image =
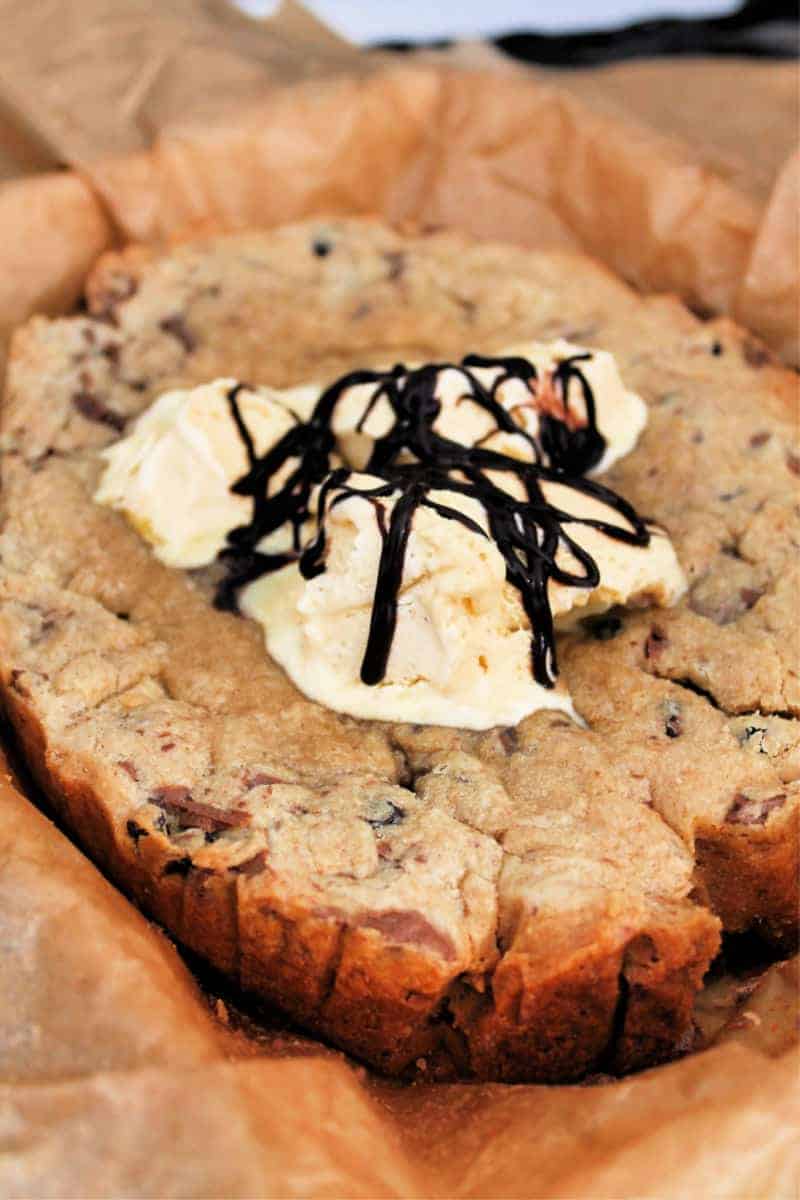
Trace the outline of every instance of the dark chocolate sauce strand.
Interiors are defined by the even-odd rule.
[[[585,353],[571,356],[561,361],[554,371],[554,381],[560,388],[565,420],[561,420],[548,413],[543,414],[540,425],[540,438],[543,449],[549,461],[562,467],[574,475],[581,475],[590,470],[601,460],[605,447],[605,440],[597,428],[595,399],[592,389],[582,371],[575,364],[590,359],[591,355]],[[571,430],[568,421],[572,413],[569,402],[570,385],[573,380],[577,382],[582,392],[586,414],[585,424]]]
[[[398,499],[392,510],[387,533],[383,536],[368,637],[360,673],[362,683],[374,686],[384,678],[396,627],[399,590],[401,585],[407,545],[415,512],[424,495],[424,489],[419,485],[414,484]]]
[[[240,393],[249,389],[245,383],[238,383],[227,392],[227,402],[238,433],[244,445],[249,463],[252,468],[256,460],[255,446],[252,437],[241,412],[238,399]]]
[[[321,394],[309,422],[295,426],[266,453],[258,458],[236,402],[237,388],[229,397],[232,415],[247,450],[251,468],[232,488],[238,494],[253,497],[252,522],[232,531],[222,558],[229,572],[218,593],[218,603],[228,605],[239,587],[296,559],[306,580],[326,570],[328,515],[342,503],[360,501],[374,506],[381,545],[368,638],[361,669],[362,682],[373,685],[384,679],[393,641],[408,544],[416,511],[426,507],[444,519],[454,520],[482,538],[488,534],[479,522],[446,499],[451,494],[479,502],[491,538],[504,559],[507,581],[517,590],[531,625],[531,665],[536,681],[551,688],[557,676],[554,622],[548,592],[550,581],[572,587],[595,588],[601,579],[597,563],[571,532],[572,527],[587,526],[628,545],[646,546],[651,538],[647,524],[626,501],[584,473],[601,460],[606,443],[597,426],[594,394],[579,364],[592,357],[583,353],[561,360],[553,373],[565,419],[540,408],[537,438],[521,428],[497,397],[505,382],[520,381],[529,387],[533,407],[541,383],[533,364],[521,357],[468,356],[459,364],[433,363],[411,371],[398,364],[388,371],[358,370],[338,380]],[[436,389],[442,371],[458,370],[465,383],[464,399],[482,408],[492,418],[494,429],[527,439],[533,462],[523,462],[481,444],[466,447],[439,434],[435,427],[441,408]],[[356,430],[362,431],[378,403],[385,398],[393,412],[390,431],[376,440],[365,471],[380,478],[377,483],[359,482],[348,468],[332,468],[333,423],[339,401],[353,386],[371,385]],[[621,524],[599,518],[577,517],[547,500],[542,484],[557,484],[598,501],[621,519]],[[284,554],[264,554],[257,549],[261,539],[289,522],[294,549]],[[574,412],[570,406],[570,387],[580,387],[585,414]],[[313,515],[317,533],[302,551],[302,530]],[[288,462],[295,464],[271,496],[269,485]],[[497,372],[488,387],[475,374],[482,368]],[[523,499],[511,494],[491,476],[497,471]],[[318,486],[314,514],[310,498]]]

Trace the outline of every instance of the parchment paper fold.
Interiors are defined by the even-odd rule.
[[[110,219],[107,236],[153,239],[200,225],[227,228],[271,224],[312,212],[379,211],[393,220],[452,225],[479,235],[538,245],[581,245],[643,290],[674,290],[700,312],[731,313],[767,340],[788,361],[798,363],[798,173],[787,165],[798,134],[798,80],[795,66],[735,60],[650,61],[579,71],[529,71],[491,53],[422,56],[419,61],[357,51],[292,2],[268,22],[249,19],[220,0],[129,0],[122,6],[112,0],[0,0],[0,178],[69,163],[87,181]],[[54,290],[30,224],[23,243],[32,260],[23,292],[0,298],[0,329],[21,319]],[[96,198],[84,196],[88,248],[96,249]],[[63,230],[65,255],[80,259],[73,233]],[[0,276],[14,270],[14,257],[0,249]]]

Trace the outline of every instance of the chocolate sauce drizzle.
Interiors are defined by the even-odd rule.
[[[507,582],[516,588],[531,625],[531,663],[535,680],[552,688],[558,675],[553,618],[548,595],[549,581],[584,588],[596,588],[601,578],[596,561],[569,533],[569,526],[591,526],[617,541],[644,547],[651,541],[647,524],[624,499],[584,474],[602,458],[606,442],[597,428],[595,398],[579,364],[592,356],[588,352],[563,359],[552,374],[558,411],[540,411],[536,437],[519,426],[497,397],[499,389],[509,380],[521,380],[530,388],[534,404],[539,383],[535,366],[523,357],[466,356],[460,364],[428,364],[412,371],[399,364],[386,371],[360,369],[341,378],[322,393],[308,422],[295,424],[271,449],[259,457],[238,405],[239,384],[228,395],[231,414],[244,445],[250,466],[231,491],[253,499],[251,522],[232,530],[221,558],[228,571],[216,594],[219,607],[234,608],[240,587],[295,560],[306,580],[324,572],[327,546],[326,518],[332,508],[355,496],[374,506],[382,543],[368,638],[361,669],[361,681],[372,686],[384,678],[394,635],[406,550],[416,511],[425,507],[493,541],[505,560]],[[470,448],[443,436],[433,428],[442,407],[436,393],[440,373],[446,369],[460,371],[466,387],[462,396],[492,416],[497,431],[527,439],[532,461],[520,461],[480,443]],[[374,385],[356,429],[362,431],[379,401],[387,400],[394,418],[388,433],[376,439],[364,472],[380,478],[376,485],[346,467],[332,467],[335,444],[332,426],[338,403],[351,388],[364,384]],[[622,518],[623,524],[572,515],[547,501],[541,484],[553,482],[600,501]],[[288,524],[293,544],[287,553],[269,554],[257,549],[263,537]],[[480,502],[489,529],[445,501],[447,493],[469,497]],[[572,571],[556,562],[559,550],[567,550],[577,564]],[[317,534],[303,546],[303,526],[315,517]],[[485,367],[498,372],[487,386],[474,372]],[[498,485],[496,471],[513,485],[523,500]],[[584,411],[572,409],[573,388],[579,389]],[[270,482],[284,469],[287,478],[268,495]]]

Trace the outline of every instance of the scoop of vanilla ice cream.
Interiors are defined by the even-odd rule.
[[[591,355],[577,364],[591,388],[595,402],[597,428],[607,443],[602,458],[591,473],[604,471],[633,448],[647,421],[647,409],[640,397],[625,388],[612,353],[590,349],[560,339],[551,343],[524,342],[497,353],[497,358],[520,357],[534,364],[538,377],[537,386],[541,389],[560,362],[576,355]],[[481,446],[530,462],[535,456],[529,437],[498,429],[495,416],[470,396],[470,383],[463,370],[454,365],[443,365],[436,382],[436,396],[441,408],[432,426],[437,434],[462,446]],[[342,394],[334,412],[332,426],[340,452],[350,465],[361,471],[367,464],[375,441],[390,431],[395,420],[392,405],[378,383],[357,383]],[[536,440],[541,421],[535,393],[523,379],[512,378],[498,386],[495,397],[523,432]],[[582,390],[573,379],[569,389],[569,411],[583,423],[587,415]],[[502,367],[472,367],[468,371],[488,391],[502,373]]]
[[[537,708],[553,708],[575,715],[563,684],[551,690],[536,683],[532,675],[530,630],[517,592],[505,580],[505,561],[491,539],[424,506],[416,509],[408,542],[398,602],[397,622],[384,679],[376,685],[363,685],[360,675],[369,629],[382,543],[381,523],[387,528],[398,493],[377,501],[352,495],[328,507],[326,522],[328,542],[325,571],[306,582],[294,564],[251,584],[240,593],[240,609],[263,626],[268,651],[306,695],[329,707],[358,717],[481,728],[515,723]],[[485,511],[477,500],[450,492],[430,492],[431,500],[460,511],[486,529]],[[362,490],[384,482],[364,474],[350,477],[350,485]]]
[[[228,398],[238,381],[222,378],[202,386],[166,392],[138,419],[131,433],[102,452],[107,464],[93,499],[120,511],[150,544],[159,560],[170,566],[187,569],[200,567],[212,562],[223,547],[230,530],[251,519],[252,499],[233,494],[229,488],[249,469],[246,448],[233,419]],[[238,390],[237,405],[258,454],[264,454],[311,409],[320,389],[310,386],[279,391],[264,387]],[[290,459],[270,482],[270,495],[276,491],[294,466]]]
[[[368,637],[383,538],[399,493],[379,499],[332,493],[326,516],[327,549],[324,572],[306,581],[295,564],[250,584],[240,595],[241,610],[264,627],[267,650],[307,696],[331,708],[357,717],[485,729],[497,725],[512,725],[539,708],[559,709],[576,717],[562,681],[551,690],[536,683],[531,670],[531,629],[518,592],[506,579],[505,559],[491,539],[425,506],[416,509],[408,541],[397,610],[397,622],[385,676],[376,686],[361,683],[360,673]],[[685,588],[684,578],[668,536],[655,530],[647,547],[631,546],[578,522],[566,526],[576,543],[594,555],[602,581],[594,590],[549,582],[549,597],[554,617],[561,628],[618,603],[673,603]],[[545,484],[546,499],[568,513],[625,527],[625,519],[602,501],[559,484]],[[486,514],[479,500],[445,490],[430,492],[430,501],[462,512],[484,530],[488,528]],[[386,484],[381,479],[361,473],[348,482],[360,492]],[[568,570],[580,571],[569,548],[561,546],[556,561]]]

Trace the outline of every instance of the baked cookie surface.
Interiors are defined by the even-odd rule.
[[[506,1079],[569,1079],[595,1068],[629,1069],[670,1055],[689,1030],[693,997],[718,944],[719,930],[757,929],[781,946],[791,941],[796,922],[800,679],[797,656],[799,450],[793,444],[795,379],[727,321],[703,325],[671,299],[641,299],[585,258],[467,242],[445,234],[411,240],[369,222],[322,222],[189,243],[164,254],[135,249],[103,258],[87,284],[88,315],[53,321],[36,318],[15,335],[2,414],[4,455],[0,598],[0,665],[5,702],[35,771],[68,823],[97,860],[178,938],[249,988],[381,1069],[399,1073],[424,1059],[429,1071]],[[212,607],[213,572],[183,573],[165,568],[119,515],[92,502],[103,447],[164,390],[226,375],[281,387],[392,359],[433,360],[558,336],[612,351],[625,381],[649,404],[649,421],[638,447],[603,480],[668,530],[689,580],[688,595],[674,611],[612,613],[558,644],[563,673],[588,729],[547,711],[487,733],[356,721],[311,703],[268,658],[257,626]]]

